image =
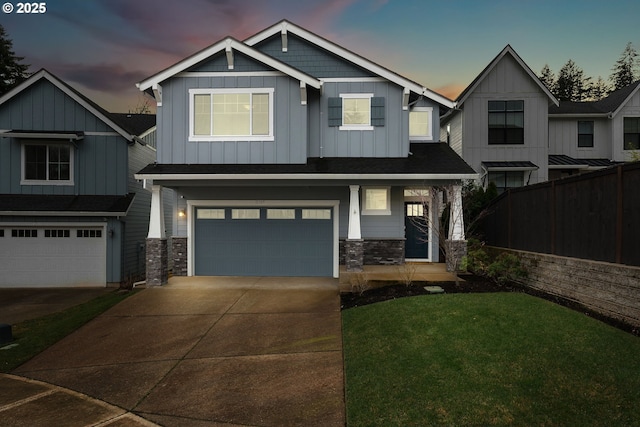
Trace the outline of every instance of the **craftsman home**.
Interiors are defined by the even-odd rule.
[[[0,98],[0,272],[0,287],[100,286],[134,279],[144,274],[144,244],[149,222],[150,195],[134,177],[134,173],[155,160],[155,115],[145,115],[108,113],[79,92],[45,70],[41,70]]]
[[[407,259],[438,261],[438,234],[414,225],[413,216],[437,223],[438,212],[429,209],[432,199],[446,187],[454,206],[453,214],[461,212],[461,180],[477,178],[475,173],[452,149],[438,139],[440,108],[453,108],[453,102],[419,84],[289,22],[282,21],[243,41],[228,37],[137,84],[140,90],[151,93],[157,103],[158,139],[158,160],[136,174],[152,191],[152,207],[148,241],[147,281],[151,284],[165,283],[168,246],[163,214],[162,188],[174,188],[177,202],[172,218],[177,227],[172,237],[174,274],[215,275],[321,276],[338,277],[340,262],[352,269],[375,263],[401,264]],[[456,221],[448,237],[455,243],[464,244],[463,223]]]

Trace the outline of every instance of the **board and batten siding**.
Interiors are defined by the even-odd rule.
[[[175,77],[163,84],[163,105],[157,109],[158,131],[158,162],[166,164],[236,164],[305,163],[307,158],[307,107],[301,104],[299,81],[286,76],[270,76],[187,77]],[[274,141],[189,141],[189,90],[195,88],[274,88]]]
[[[310,157],[407,157],[409,150],[408,121],[409,111],[402,109],[402,97],[403,89],[391,82],[379,82],[364,81],[360,82],[328,82],[323,85],[323,94],[321,98],[312,97],[314,103],[319,101],[319,107],[315,105],[310,107],[310,129],[319,130],[310,134],[310,146],[309,153]],[[372,130],[340,130],[338,126],[329,126],[328,98],[337,98],[342,94],[369,93],[385,99],[385,107],[384,126],[374,126]],[[434,115],[438,114],[437,106],[434,106]],[[317,119],[318,125],[312,124]]]
[[[74,147],[74,185],[21,185],[22,161],[21,157],[22,141],[15,138],[3,138],[0,147],[0,193],[23,194],[87,194],[110,195],[127,193],[126,169],[127,165],[127,145],[125,139],[59,89],[47,81],[41,81],[36,83],[5,103],[0,108],[0,129],[10,130],[51,131],[82,131],[88,133],[107,133],[107,135],[85,135],[84,139],[77,141]],[[23,142],[37,142],[35,139]]]
[[[464,139],[463,159],[477,171],[481,173],[481,162],[486,161],[531,161],[540,168],[532,172],[529,184],[546,181],[548,177],[548,110],[549,98],[511,56],[506,55],[480,83],[473,93],[467,98],[462,107],[464,116],[462,123]],[[488,145],[488,102],[492,100],[524,100],[524,144],[504,145]]]
[[[631,156],[632,151],[628,150],[624,150],[624,117],[640,117],[640,93],[636,92],[634,95],[613,118],[611,123],[612,129],[611,138],[613,161],[629,161]]]
[[[567,119],[554,117],[549,119],[549,154],[563,154],[577,159],[584,158],[611,158],[611,145],[610,140],[611,131],[610,126],[611,122],[609,119],[573,118]],[[594,147],[578,147],[578,121],[594,121]]]

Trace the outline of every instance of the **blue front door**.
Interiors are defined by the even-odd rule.
[[[429,259],[429,251],[428,226],[428,206],[420,202],[405,202],[405,259]]]

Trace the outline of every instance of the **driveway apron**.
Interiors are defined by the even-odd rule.
[[[268,426],[343,426],[345,418],[342,346],[339,294],[337,280],[306,278],[172,278],[168,286],[145,289],[117,305],[14,371],[19,375],[70,389],[119,407],[160,425],[183,426],[233,425]]]

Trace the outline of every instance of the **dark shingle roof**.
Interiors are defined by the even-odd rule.
[[[549,106],[549,114],[605,114],[612,113],[619,108],[622,104],[637,87],[640,83],[640,80],[611,93],[606,97],[598,101],[586,102],[581,102],[561,101],[559,106]]]
[[[516,169],[521,168],[519,169],[525,168],[538,169],[539,167],[530,161],[483,161],[482,163],[487,169],[494,168],[511,168]]]
[[[122,113],[108,113],[108,116],[118,125],[132,135],[138,136],[156,125],[156,114],[144,114]]]
[[[0,197],[0,212],[64,212],[72,215],[75,213],[88,213],[123,214],[127,212],[132,201],[135,195],[129,194],[124,196],[110,195],[28,195],[3,194]]]
[[[473,174],[477,173],[445,143],[424,143],[422,144],[411,144],[410,150],[412,154],[407,157],[393,158],[309,158],[306,164],[190,164],[150,164],[142,170],[138,174],[267,174],[388,174],[392,175],[405,174]]]

